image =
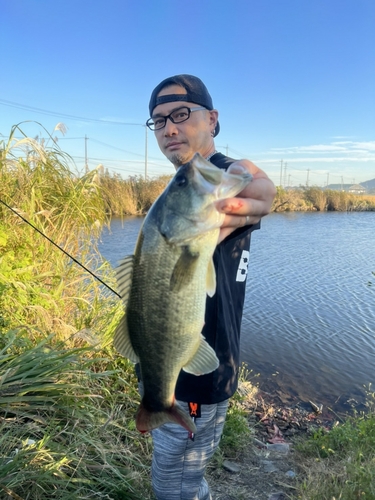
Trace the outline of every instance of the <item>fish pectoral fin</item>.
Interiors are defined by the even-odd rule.
[[[183,368],[184,371],[195,375],[201,375],[209,373],[217,369],[219,365],[219,361],[214,350],[212,348],[206,341],[202,335],[200,344],[198,349],[192,360],[186,365]]]
[[[115,331],[113,343],[114,346],[120,354],[129,359],[135,363],[139,362],[139,359],[132,346],[130,339],[126,318],[125,314],[120,321]]]
[[[124,304],[126,305],[128,301],[130,293],[134,263],[134,255],[129,255],[120,261],[119,266],[115,270],[119,293]]]
[[[211,297],[215,294],[216,290],[216,273],[214,265],[213,259],[211,259],[208,266],[206,281],[206,292],[209,297]]]
[[[171,277],[170,282],[170,290],[174,292],[179,292],[193,280],[195,270],[198,260],[199,256],[199,252],[193,251],[187,246],[182,246],[182,252],[174,267]]]

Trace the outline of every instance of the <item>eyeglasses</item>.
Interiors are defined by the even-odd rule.
[[[154,118],[151,118],[147,120],[146,124],[149,129],[153,131],[155,130],[159,130],[165,127],[168,117],[171,122],[175,124],[184,122],[184,121],[188,120],[192,112],[200,110],[204,110],[207,108],[200,106],[202,107],[195,107],[191,108],[183,106],[175,110],[167,116],[158,116]]]

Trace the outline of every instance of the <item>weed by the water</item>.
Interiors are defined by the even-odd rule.
[[[300,485],[301,499],[306,500],[332,500],[333,498],[345,500],[364,499],[375,500],[375,415],[371,410],[369,413],[357,415],[349,418],[329,431],[319,430],[309,439],[298,446],[299,463],[303,465],[302,471],[306,476]]]
[[[316,187],[307,188],[303,187],[296,189],[285,189],[278,186],[276,195],[271,210],[275,212],[292,211],[375,211],[375,195],[355,194],[347,192],[334,190],[327,190]]]
[[[252,374],[247,368],[245,364],[240,367],[239,382],[239,387],[237,391],[230,400],[224,428],[220,444],[220,452],[228,457],[234,457],[240,454],[243,449],[248,446],[252,432],[248,422],[248,414],[246,408],[246,402],[253,399],[257,391],[257,387],[250,380]]]
[[[130,416],[137,406],[134,377],[129,370],[115,366],[115,359],[104,358],[102,352],[99,358],[91,355],[92,347],[67,348],[60,342],[55,343],[51,337],[38,342],[29,350],[20,351],[20,346],[15,335],[14,341],[8,342],[0,353],[0,488],[13,498],[32,498],[36,500],[51,498],[62,500],[87,498],[130,499],[147,498],[149,443],[141,439],[130,423]],[[111,380],[117,375],[117,394],[107,397],[111,391]]]
[[[152,204],[165,188],[172,176],[161,176],[157,178],[145,178],[141,176],[133,176],[127,179],[123,179],[117,174],[110,175],[108,172],[98,178],[102,190],[107,212],[113,215],[119,216],[128,215],[145,215],[150,208]]]
[[[55,499],[60,500],[103,498],[111,500],[150,498],[148,466],[150,457],[149,440],[141,439],[134,427],[134,415],[138,400],[132,363],[116,355],[109,346],[115,328],[123,312],[119,299],[5,206],[0,205],[0,248],[0,498],[29,498],[35,500]],[[13,127],[9,141],[0,143],[0,199],[98,275],[114,289],[115,285],[114,271],[101,257],[97,250],[97,240],[107,217],[97,170],[80,177],[73,173],[74,166],[51,139],[51,146],[26,136],[21,140],[15,139],[15,133],[22,134],[20,127]]]

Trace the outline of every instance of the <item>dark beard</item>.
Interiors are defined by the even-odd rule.
[[[172,164],[177,168],[189,162],[191,158],[189,156],[185,156],[180,153],[173,153],[167,156],[167,157]]]

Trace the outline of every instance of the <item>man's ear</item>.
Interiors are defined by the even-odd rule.
[[[219,114],[217,110],[209,110],[210,116],[210,125],[213,124],[215,130],[218,120],[218,114]]]

